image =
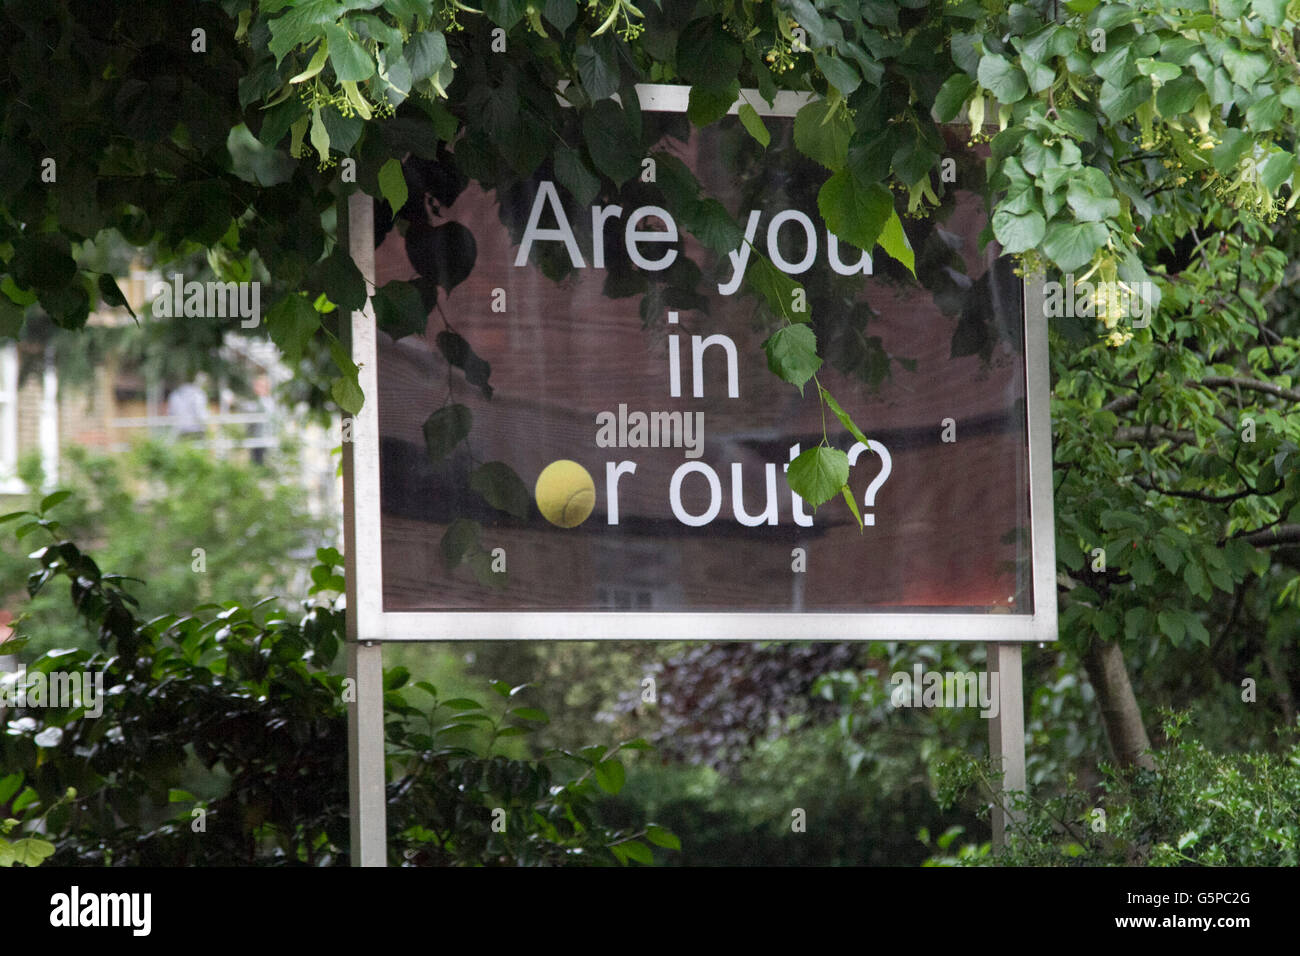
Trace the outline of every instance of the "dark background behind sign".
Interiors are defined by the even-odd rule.
[[[716,292],[734,269],[681,232],[676,245],[644,243],[640,251],[652,260],[677,247],[678,261],[665,272],[641,272],[628,261],[622,232],[632,209],[666,204],[655,185],[634,181],[594,201],[624,208],[605,228],[605,269],[592,268],[591,209],[557,186],[587,268],[573,270],[562,242],[535,243],[529,266],[514,267],[518,244],[544,170],[528,186],[502,198],[471,183],[457,195],[448,166],[423,168],[434,210],[426,222],[387,231],[377,251],[377,284],[424,275],[466,277],[441,297],[423,335],[378,336],[384,610],[492,609],[1032,612],[1021,285],[992,243],[981,253],[978,236],[986,221],[980,196],[961,188],[927,219],[905,220],[921,283],[877,249],[872,276],[839,277],[831,269],[815,195],[827,172],[795,153],[789,119],[765,117],[774,139],[764,152],[732,117],[692,136],[680,115],[644,114],[664,127],[663,147],[682,159],[745,227],[751,208],[762,212],[754,245],[765,254],[768,222],[782,209],[801,209],[816,225],[818,252],[812,268],[795,278],[805,285],[825,364],[818,376],[870,438],[887,446],[893,467],[868,509],[862,502],[882,460],[864,452],[850,474],[856,500],[876,521],[862,534],[840,498],[818,508],[812,528],[796,526],[783,468],[795,443],[806,449],[821,441],[822,415],[811,381],[804,396],[769,373],[760,343],[780,324],[745,287],[729,297]],[[596,487],[596,510],[574,530],[554,527],[531,505],[527,520],[505,515],[469,488],[469,473],[482,462],[505,461],[531,491],[542,468],[556,459],[575,459],[591,473]],[[623,403],[632,410],[704,412],[704,454],[690,460],[680,448],[599,448],[596,416]],[[673,470],[692,460],[710,465],[719,476],[723,507],[706,527],[685,527],[668,506]],[[481,547],[505,549],[506,575],[444,562],[442,535],[456,518],[478,521]],[[431,462],[421,425],[449,401],[467,406],[474,422],[468,438],[450,457]],[[706,352],[704,398],[692,398],[691,335],[729,334],[738,350],[740,398],[729,399],[722,349]],[[434,338],[450,326],[491,366],[491,397],[447,364]],[[746,512],[757,515],[766,506],[766,462],[776,463],[778,525],[745,528],[732,516],[732,462],[740,462]],[[607,524],[606,462],[637,462],[620,483],[619,525]],[[959,184],[977,189],[983,161],[954,139]],[[694,515],[708,510],[708,484],[699,474],[684,481],[682,503]],[[804,231],[791,222],[780,231],[780,251],[792,263],[804,258]],[[669,396],[668,335],[681,342],[682,398]],[[854,441],[833,417],[827,430],[833,444],[846,450]],[[955,419],[956,442],[941,442],[942,419]],[[793,548],[807,552],[807,572],[792,572]],[[859,251],[841,243],[840,260],[856,263]],[[506,311],[491,311],[496,289],[504,290]],[[666,324],[670,307],[681,315],[678,327]]]

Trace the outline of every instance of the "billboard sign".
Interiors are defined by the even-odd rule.
[[[685,89],[643,86],[641,121],[733,216],[748,241],[725,257],[705,249],[673,219],[651,163],[621,187],[578,197],[548,165],[520,186],[497,192],[457,178],[450,166],[426,163],[412,181],[431,183],[427,215],[377,231],[373,281],[412,280],[441,286],[424,330],[379,331],[370,306],[353,319],[353,348],[368,401],[353,425],[358,635],[361,639],[962,640],[1055,640],[1056,626],[1045,318],[1036,296],[982,237],[988,221],[978,187],[984,159],[966,145],[967,128],[953,129],[949,142],[956,180],[937,209],[904,223],[916,257],[916,276],[879,250],[857,250],[830,233],[817,209],[817,192],[828,174],[793,147],[793,107],[762,111],[772,141],[762,148],[732,115],[700,131],[685,122]],[[768,371],[763,344],[783,322],[752,292],[753,248],[802,285],[823,361],[817,377],[866,434],[861,443],[819,402],[815,385],[799,391]],[[864,526],[838,497],[814,510],[789,489],[784,471],[795,455],[824,441],[849,453],[851,490]]]

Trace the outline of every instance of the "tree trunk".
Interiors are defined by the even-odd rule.
[[[1140,767],[1154,770],[1154,761],[1149,753],[1150,743],[1138,703],[1134,695],[1120,648],[1116,642],[1094,640],[1083,658],[1086,673],[1095,691],[1112,753],[1121,768]]]

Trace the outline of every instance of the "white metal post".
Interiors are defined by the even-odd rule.
[[[360,529],[357,524],[357,463],[354,454],[355,441],[342,441],[344,481],[344,540],[347,617],[347,674],[351,682],[348,704],[348,748],[352,865],[384,867],[387,863],[386,828],[386,784],[383,698],[382,645],[359,633],[360,603],[376,600],[376,595],[362,595],[358,582],[360,533],[372,533],[374,529]],[[368,300],[360,313],[354,313],[352,323],[342,323],[340,331],[347,335],[355,358],[358,351],[373,350],[373,309],[368,299],[374,292],[373,207],[370,198],[359,190],[349,197],[346,215],[340,217],[339,241],[345,241],[352,257],[366,282]],[[373,368],[367,368],[369,381],[362,380],[368,409],[352,423],[354,429],[371,426],[376,420]],[[364,495],[374,493],[371,482],[365,485]],[[360,334],[353,335],[353,324]]]
[[[356,866],[382,867],[387,865],[383,699],[382,674],[382,646],[375,642],[347,641],[348,675],[354,682],[355,700],[348,703],[349,784],[352,864]]]
[[[991,643],[987,646],[987,666],[990,676],[997,673],[997,713],[989,719],[990,755],[1002,775],[992,812],[992,844],[995,851],[1005,846],[1007,825],[1020,817],[1013,809],[1009,814],[1001,808],[1000,802],[1010,802],[1012,792],[1026,792],[1026,774],[1023,697],[1022,645],[1010,643]]]

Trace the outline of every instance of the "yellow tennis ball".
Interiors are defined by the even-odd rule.
[[[572,460],[562,459],[551,463],[543,469],[537,480],[535,488],[535,498],[542,514],[550,523],[563,528],[573,528],[584,522],[591,514],[595,505],[595,487],[592,477],[582,465]]]

